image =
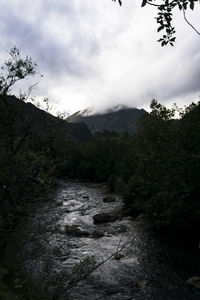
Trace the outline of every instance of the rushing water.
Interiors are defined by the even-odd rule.
[[[121,197],[116,196],[116,202],[106,203],[102,200],[108,193],[104,186],[64,181],[60,181],[55,200],[49,204],[42,203],[34,210],[24,231],[23,246],[23,263],[25,272],[35,280],[43,281],[45,276],[51,290],[58,290],[55,299],[86,300],[108,299],[127,300],[145,299],[166,300],[174,299],[187,300],[200,300],[200,290],[186,283],[190,277],[200,275],[192,272],[200,272],[200,267],[195,266],[195,261],[199,257],[194,257],[189,253],[176,249],[170,244],[162,244],[152,231],[150,225],[143,221],[134,221],[129,218],[120,217],[114,222],[94,224],[93,215],[104,212],[115,212],[116,216],[122,205]],[[76,225],[89,234],[81,237],[66,233],[66,225]],[[96,264],[103,262],[93,273],[93,278],[86,276],[85,280],[78,282],[78,278],[82,277],[95,259]],[[93,233],[96,229],[103,232],[104,236],[97,238],[93,237]],[[118,259],[113,255],[121,248],[122,257]],[[60,279],[55,279],[60,275]]]

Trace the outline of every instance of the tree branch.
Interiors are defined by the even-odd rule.
[[[183,10],[183,15],[186,22],[199,36],[200,34],[200,32],[188,21],[186,15],[184,7]]]
[[[121,238],[117,247],[117,250],[105,259],[99,263],[94,266],[91,270],[76,280],[72,280],[69,284],[66,291],[68,292],[66,293],[70,293],[71,289],[72,289],[77,286],[78,283],[81,282],[86,279],[97,269],[102,265],[105,263],[117,254],[121,252],[127,245],[127,241],[125,241],[121,246],[122,239],[123,238]]]

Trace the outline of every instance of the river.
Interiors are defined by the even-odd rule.
[[[86,184],[60,180],[53,201],[49,202],[39,202],[29,214],[27,224],[21,228],[21,246],[22,267],[28,278],[43,290],[44,294],[41,299],[95,300],[99,299],[122,300],[143,300],[147,299],[164,300],[200,300],[200,289],[186,283],[191,276],[200,276],[200,270],[198,253],[184,250],[179,247],[174,247],[173,243],[164,242],[159,239],[146,220],[133,220],[129,217],[121,217],[119,212],[122,206],[122,199],[115,195],[116,202],[103,202],[104,197],[109,195],[106,186],[95,184]],[[92,216],[104,212],[108,212],[118,217],[115,221],[95,224]],[[96,269],[92,273],[88,275],[92,269]],[[78,227],[70,227],[75,224]]]

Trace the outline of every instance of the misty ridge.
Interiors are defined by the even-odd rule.
[[[100,113],[92,113],[92,109],[89,108],[85,110],[77,112],[67,118],[68,121],[72,123],[82,122],[88,126],[92,133],[99,132],[106,130],[111,131],[115,131],[120,134],[125,133],[134,134],[136,131],[136,125],[138,120],[146,111],[142,109],[140,110],[135,108],[131,108],[124,106],[119,105]]]

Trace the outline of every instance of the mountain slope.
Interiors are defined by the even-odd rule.
[[[52,132],[51,131],[61,126],[65,132],[66,138],[74,139],[83,142],[87,142],[92,140],[92,135],[90,131],[87,126],[83,123],[75,123],[77,124],[70,123],[65,120],[61,120],[45,111],[38,108],[31,103],[26,103],[17,99],[15,96],[9,96],[8,99],[9,104],[12,105],[15,112],[15,121],[16,127],[20,130],[18,131],[23,131],[24,127],[28,126],[33,135],[42,137],[48,135]]]
[[[113,131],[120,133],[129,132],[127,133],[131,134],[135,133],[137,120],[145,113],[145,110],[141,109],[132,108],[124,107],[120,107],[119,109],[115,108],[106,112],[103,114],[99,114],[87,115],[91,112],[90,111],[89,109],[82,112],[78,112],[72,115],[68,118],[68,121],[73,123],[82,122],[86,124],[93,134],[94,132],[106,130]]]

